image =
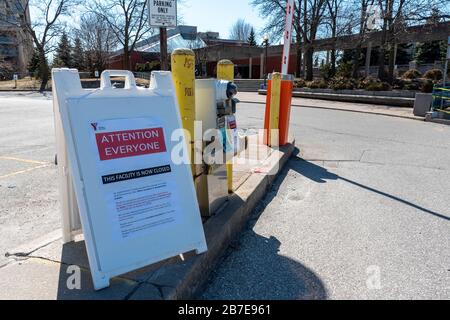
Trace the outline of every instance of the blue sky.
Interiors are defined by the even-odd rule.
[[[197,26],[199,32],[210,31],[219,32],[221,38],[228,38],[230,29],[234,22],[241,18],[250,24],[254,26],[257,33],[257,42],[262,42],[262,37],[259,33],[264,26],[265,22],[259,15],[259,11],[250,5],[250,0],[181,0],[178,5],[178,11],[183,20],[183,24]],[[79,16],[74,15],[64,19],[70,27],[76,28],[79,21]],[[37,14],[36,10],[32,7],[31,12],[32,20],[36,20],[35,18]]]
[[[259,15],[258,11],[249,4],[250,0],[228,0],[224,1],[220,0],[184,0],[182,4],[179,5],[179,12],[182,16],[185,24],[192,25],[197,25],[199,31],[214,31],[219,32],[222,38],[228,38],[230,29],[232,25],[237,19],[242,18],[255,27],[259,31],[264,25],[264,21]]]

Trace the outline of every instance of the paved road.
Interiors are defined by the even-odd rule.
[[[0,93],[0,241],[0,267],[5,260],[4,256],[5,252],[42,236],[60,227],[60,219],[58,211],[58,201],[56,174],[56,167],[53,163],[55,154],[52,104],[51,98],[36,94]]]
[[[296,137],[301,154],[291,160],[265,200],[261,204],[244,234],[228,253],[220,267],[213,276],[202,297],[208,299],[400,299],[435,299],[439,298],[450,299],[450,179],[450,127],[446,126],[396,118],[336,111],[294,108],[292,115],[292,132]],[[241,104],[238,119],[239,125],[257,128],[261,126],[263,105]]]
[[[450,298],[450,234],[449,230],[450,204],[447,196],[450,189],[450,147],[449,143],[450,127],[402,119],[328,110],[293,108],[292,129],[302,153],[291,161],[259,209],[248,229],[227,256],[204,294],[204,298],[437,298]],[[55,151],[51,98],[27,94],[21,95],[0,93],[0,267],[5,251],[44,235],[60,227],[56,174],[56,168],[52,163]],[[239,109],[238,118],[240,127],[261,127],[263,106],[255,104],[242,104]]]

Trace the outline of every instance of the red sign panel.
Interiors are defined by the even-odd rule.
[[[146,129],[100,133],[96,133],[96,140],[101,161],[103,161],[151,154],[165,152],[166,148],[164,136],[162,128],[150,128]]]

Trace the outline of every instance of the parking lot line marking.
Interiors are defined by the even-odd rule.
[[[27,163],[33,164],[37,164],[44,165],[44,164],[48,165],[49,163],[50,162],[45,162],[33,160],[24,159],[13,157],[4,156],[0,156],[0,159],[9,160],[17,161]]]
[[[24,170],[19,171],[11,173],[6,175],[0,176],[0,179],[6,178],[17,175],[26,173],[39,169],[51,166],[51,164],[44,164],[46,165],[42,165],[31,168]]]

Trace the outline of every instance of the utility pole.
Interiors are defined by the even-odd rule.
[[[167,43],[167,28],[165,27],[160,27],[160,62],[161,70],[166,71],[168,71],[168,62]]]

